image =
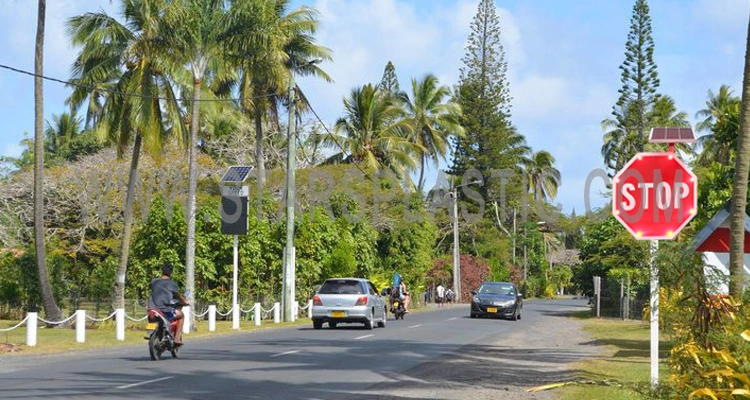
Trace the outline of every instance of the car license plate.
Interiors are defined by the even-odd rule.
[[[488,307],[490,308],[487,308],[487,312],[490,313],[497,313],[497,308],[492,307]]]
[[[157,323],[148,323],[146,329],[149,330],[155,330],[157,327]]]
[[[334,311],[331,313],[331,317],[336,318],[343,318],[347,315],[346,314],[344,311]]]

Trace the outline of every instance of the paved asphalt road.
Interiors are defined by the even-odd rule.
[[[187,339],[179,360],[171,360],[169,354],[160,362],[150,361],[146,345],[60,356],[0,359],[0,399],[110,398],[115,399],[167,398],[186,399],[311,399],[450,398],[453,394],[429,394],[421,389],[451,384],[451,388],[480,385],[489,391],[508,390],[508,386],[529,386],[559,379],[568,364],[586,356],[584,337],[571,338],[580,332],[576,321],[561,316],[567,312],[584,309],[586,302],[582,300],[558,300],[554,301],[527,301],[520,321],[468,319],[468,305],[410,314],[402,321],[389,320],[386,328],[367,331],[356,325],[314,331],[311,326],[265,330],[207,339]],[[468,396],[467,392],[459,390],[457,398]]]

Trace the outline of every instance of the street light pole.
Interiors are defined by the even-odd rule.
[[[453,205],[453,209],[452,216],[454,240],[453,253],[453,275],[455,298],[456,303],[460,302],[461,287],[460,282],[460,264],[458,218],[458,202],[456,188],[451,193],[451,197]]]
[[[296,126],[295,81],[293,71],[290,71],[290,78],[288,92],[288,98],[289,104],[288,111],[289,115],[288,122],[287,142],[286,201],[286,242],[284,260],[283,287],[283,294],[282,298],[283,308],[283,318],[285,322],[293,322],[294,318],[293,313],[293,305],[295,297],[295,279],[296,271],[294,240],[295,171],[296,165]]]

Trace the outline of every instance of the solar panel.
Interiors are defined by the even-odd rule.
[[[671,127],[669,128],[652,128],[649,138],[649,142],[660,143],[691,143],[697,141],[691,128],[687,127]]]
[[[253,167],[247,166],[231,166],[225,173],[219,182],[228,183],[240,183],[244,182],[247,178],[249,174]]]

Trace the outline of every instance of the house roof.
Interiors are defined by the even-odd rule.
[[[693,239],[693,247],[696,252],[704,252],[725,253],[729,252],[729,245],[731,234],[729,224],[729,219],[731,212],[731,201],[728,201]],[[744,223],[745,233],[745,237],[744,254],[750,254],[750,217],[745,215]]]

